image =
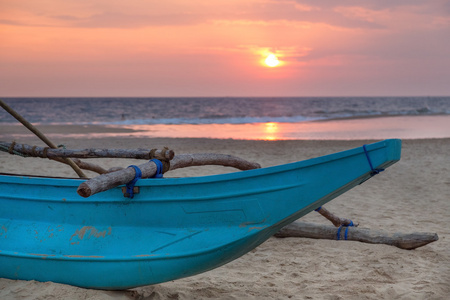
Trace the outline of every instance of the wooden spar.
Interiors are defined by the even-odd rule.
[[[51,149],[44,147],[31,146],[26,144],[16,144],[0,141],[0,145],[6,147],[11,148],[15,151],[24,155],[29,156],[52,159],[59,158],[123,158],[146,159],[154,158],[171,160],[175,156],[174,151],[166,148],[162,150],[152,149],[153,150],[145,149],[72,149]]]
[[[28,145],[26,144],[19,144],[0,141],[0,146],[11,149],[16,153],[27,156],[46,158],[62,162],[62,158],[67,157],[73,158],[73,160],[80,168],[96,172],[102,174],[119,170],[123,168],[117,167],[107,170],[99,166],[78,160],[77,158],[122,158],[145,159],[156,158],[162,160],[171,160],[170,170],[174,170],[180,168],[196,166],[213,165],[217,165],[236,168],[242,170],[248,170],[262,167],[258,163],[250,162],[238,157],[223,154],[205,153],[187,154],[175,155],[173,150],[166,148],[162,150],[152,149],[153,150],[143,149],[52,149]]]
[[[98,165],[79,160],[80,159],[74,158],[73,159],[74,163],[82,169],[87,170],[98,173],[99,174],[103,174],[112,172],[117,171],[122,169],[124,168],[118,167],[113,167],[107,170]],[[51,159],[59,162],[64,163],[65,163],[63,159],[61,158],[53,158]]]
[[[179,168],[195,166],[214,165],[218,165],[228,167],[232,167],[241,170],[248,170],[261,168],[260,164],[254,162],[250,162],[238,157],[229,155],[222,154],[206,153],[198,153],[194,154],[183,154],[175,156],[171,163],[170,170],[174,170]]]
[[[126,184],[131,181],[135,178],[136,172],[134,168],[127,168],[114,172],[101,175],[90,179],[80,184],[76,192],[81,196],[86,198],[94,194],[111,189],[112,188],[124,184]],[[152,161],[145,163],[138,166],[142,173],[142,178],[147,178],[151,177],[155,175],[157,171],[157,165]]]
[[[262,167],[259,164],[247,161],[238,157],[230,156],[231,155],[215,154],[200,153],[198,154],[183,154],[175,156],[170,165],[170,171],[181,168],[194,166],[215,165],[228,167],[232,167],[241,170],[248,170]],[[124,168],[119,167],[114,167],[107,170],[97,165],[81,161],[74,157],[74,162],[81,168],[87,170],[93,171],[102,174],[109,173],[118,171]],[[55,158],[54,160],[59,160]]]
[[[70,157],[74,158],[77,165],[82,168],[100,173],[101,175],[82,183],[77,190],[78,194],[84,197],[88,197],[95,194],[129,182],[133,180],[135,176],[135,170],[129,168],[125,169],[115,168],[108,170],[103,169],[99,166],[79,161],[77,158],[92,158],[105,157],[126,158],[145,159],[156,158],[166,162],[172,160],[171,164],[166,171],[190,166],[217,165],[232,167],[242,170],[248,170],[262,167],[258,164],[230,155],[208,153],[190,154],[182,154],[175,157],[174,151],[166,148],[162,150],[154,149],[150,151],[145,149],[126,150],[122,149],[87,149],[81,150],[59,149],[51,149],[23,144],[17,144],[2,142],[0,140],[0,145],[7,147],[16,152],[25,155],[36,157],[47,158],[66,163],[63,159]],[[139,166],[142,172],[142,178],[146,178],[153,177],[157,170],[155,162],[149,162]]]
[[[183,154],[175,156],[170,163],[169,171],[179,168],[192,166],[211,165],[219,165],[233,167],[242,170],[248,170],[262,167],[259,164],[250,162],[240,158],[228,155],[218,154],[210,154],[202,153],[200,154]],[[90,179],[80,184],[76,192],[81,196],[86,198],[100,192],[105,191],[120,185],[126,184],[134,179],[136,173],[133,168],[126,168],[114,172],[101,175]],[[156,164],[152,161],[137,166],[141,169],[142,174],[142,178],[148,178],[152,177],[156,174],[157,170]]]
[[[399,248],[409,250],[418,248],[438,240],[438,235],[434,233],[417,232],[408,234],[400,233],[390,233],[379,230],[372,230],[364,228],[348,227],[343,227],[339,232],[339,240],[345,240],[345,231],[347,231],[347,236],[346,240],[357,241],[374,244],[385,244],[395,246]],[[293,222],[283,228],[273,236],[281,238],[292,237],[298,237],[318,239],[324,239],[337,240],[338,234],[338,229],[332,226],[300,222]]]
[[[0,104],[2,107],[4,109],[15,118],[20,122],[28,129],[32,132],[51,148],[55,149],[58,147],[54,144],[42,133],[33,125],[25,119],[19,114],[10,107],[2,100],[0,98]],[[64,158],[65,162],[71,166],[73,170],[77,173],[80,178],[87,178],[87,177],[82,171],[73,161],[68,158]]]
[[[358,223],[355,223],[348,219],[338,217],[329,211],[325,208],[322,206],[315,210],[319,213],[326,218],[331,222],[332,222],[335,227],[344,226],[348,226],[351,224],[356,227],[357,225],[358,227]]]
[[[242,170],[248,170],[262,167],[259,164],[247,161],[243,159],[229,155],[200,153],[201,154],[182,154],[176,156],[171,160],[169,170],[173,170],[184,167],[207,165],[219,165],[236,168]],[[84,182],[78,187],[77,192],[79,195],[86,198],[100,192],[105,191],[120,185],[126,184],[134,179],[136,173],[133,168],[126,168],[114,172],[101,175],[90,179]],[[156,164],[152,161],[137,166],[141,169],[142,174],[142,178],[148,178],[152,177],[156,174],[157,170]]]

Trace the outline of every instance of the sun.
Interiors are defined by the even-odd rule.
[[[274,55],[276,54],[269,54],[265,60],[265,64],[270,67],[275,67],[279,65],[280,63],[280,62],[276,56]]]

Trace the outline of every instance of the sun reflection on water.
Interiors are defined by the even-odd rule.
[[[374,139],[397,138],[449,138],[450,115],[444,116],[396,117],[389,117],[374,119],[352,119],[310,122],[286,123],[269,122],[265,123],[233,124],[165,124],[89,126],[85,128],[80,126],[69,126],[65,127],[51,126],[46,130],[51,131],[51,127],[59,129],[48,133],[53,137],[92,138],[121,137],[150,138],[162,137],[167,138],[202,138],[225,139],[258,140],[266,140],[270,141],[299,139],[312,140],[310,139],[324,140]],[[8,134],[2,132],[1,136],[4,140]],[[15,132],[14,137],[21,133]]]
[[[277,134],[279,130],[278,127],[278,123],[270,122],[266,122],[268,123],[264,123],[264,132],[266,135],[264,139],[269,140],[276,140],[278,139]]]

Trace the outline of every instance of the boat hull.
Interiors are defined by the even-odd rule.
[[[137,182],[141,192],[132,199],[124,198],[120,187],[84,199],[75,192],[82,179],[69,179],[7,175],[0,175],[0,277],[27,280],[51,281],[89,288],[106,289],[122,289],[168,281],[197,274],[218,267],[239,257],[258,246],[281,228],[371,177],[372,171],[365,150],[361,147],[300,162],[267,168],[220,175],[186,178],[144,179]],[[387,140],[365,146],[373,168],[386,168],[400,159],[401,140]]]

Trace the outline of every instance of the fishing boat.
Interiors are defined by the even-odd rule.
[[[77,188],[85,179],[58,178],[4,174],[0,174],[0,277],[12,279],[50,281],[88,288],[115,290],[160,283],[198,274],[216,268],[242,256],[258,246],[283,227],[363,182],[400,159],[401,140],[386,140],[349,150],[307,160],[271,167],[218,175],[182,178],[142,179],[135,184],[141,189],[132,199],[124,197],[120,186],[87,198],[80,197],[77,193]]]

